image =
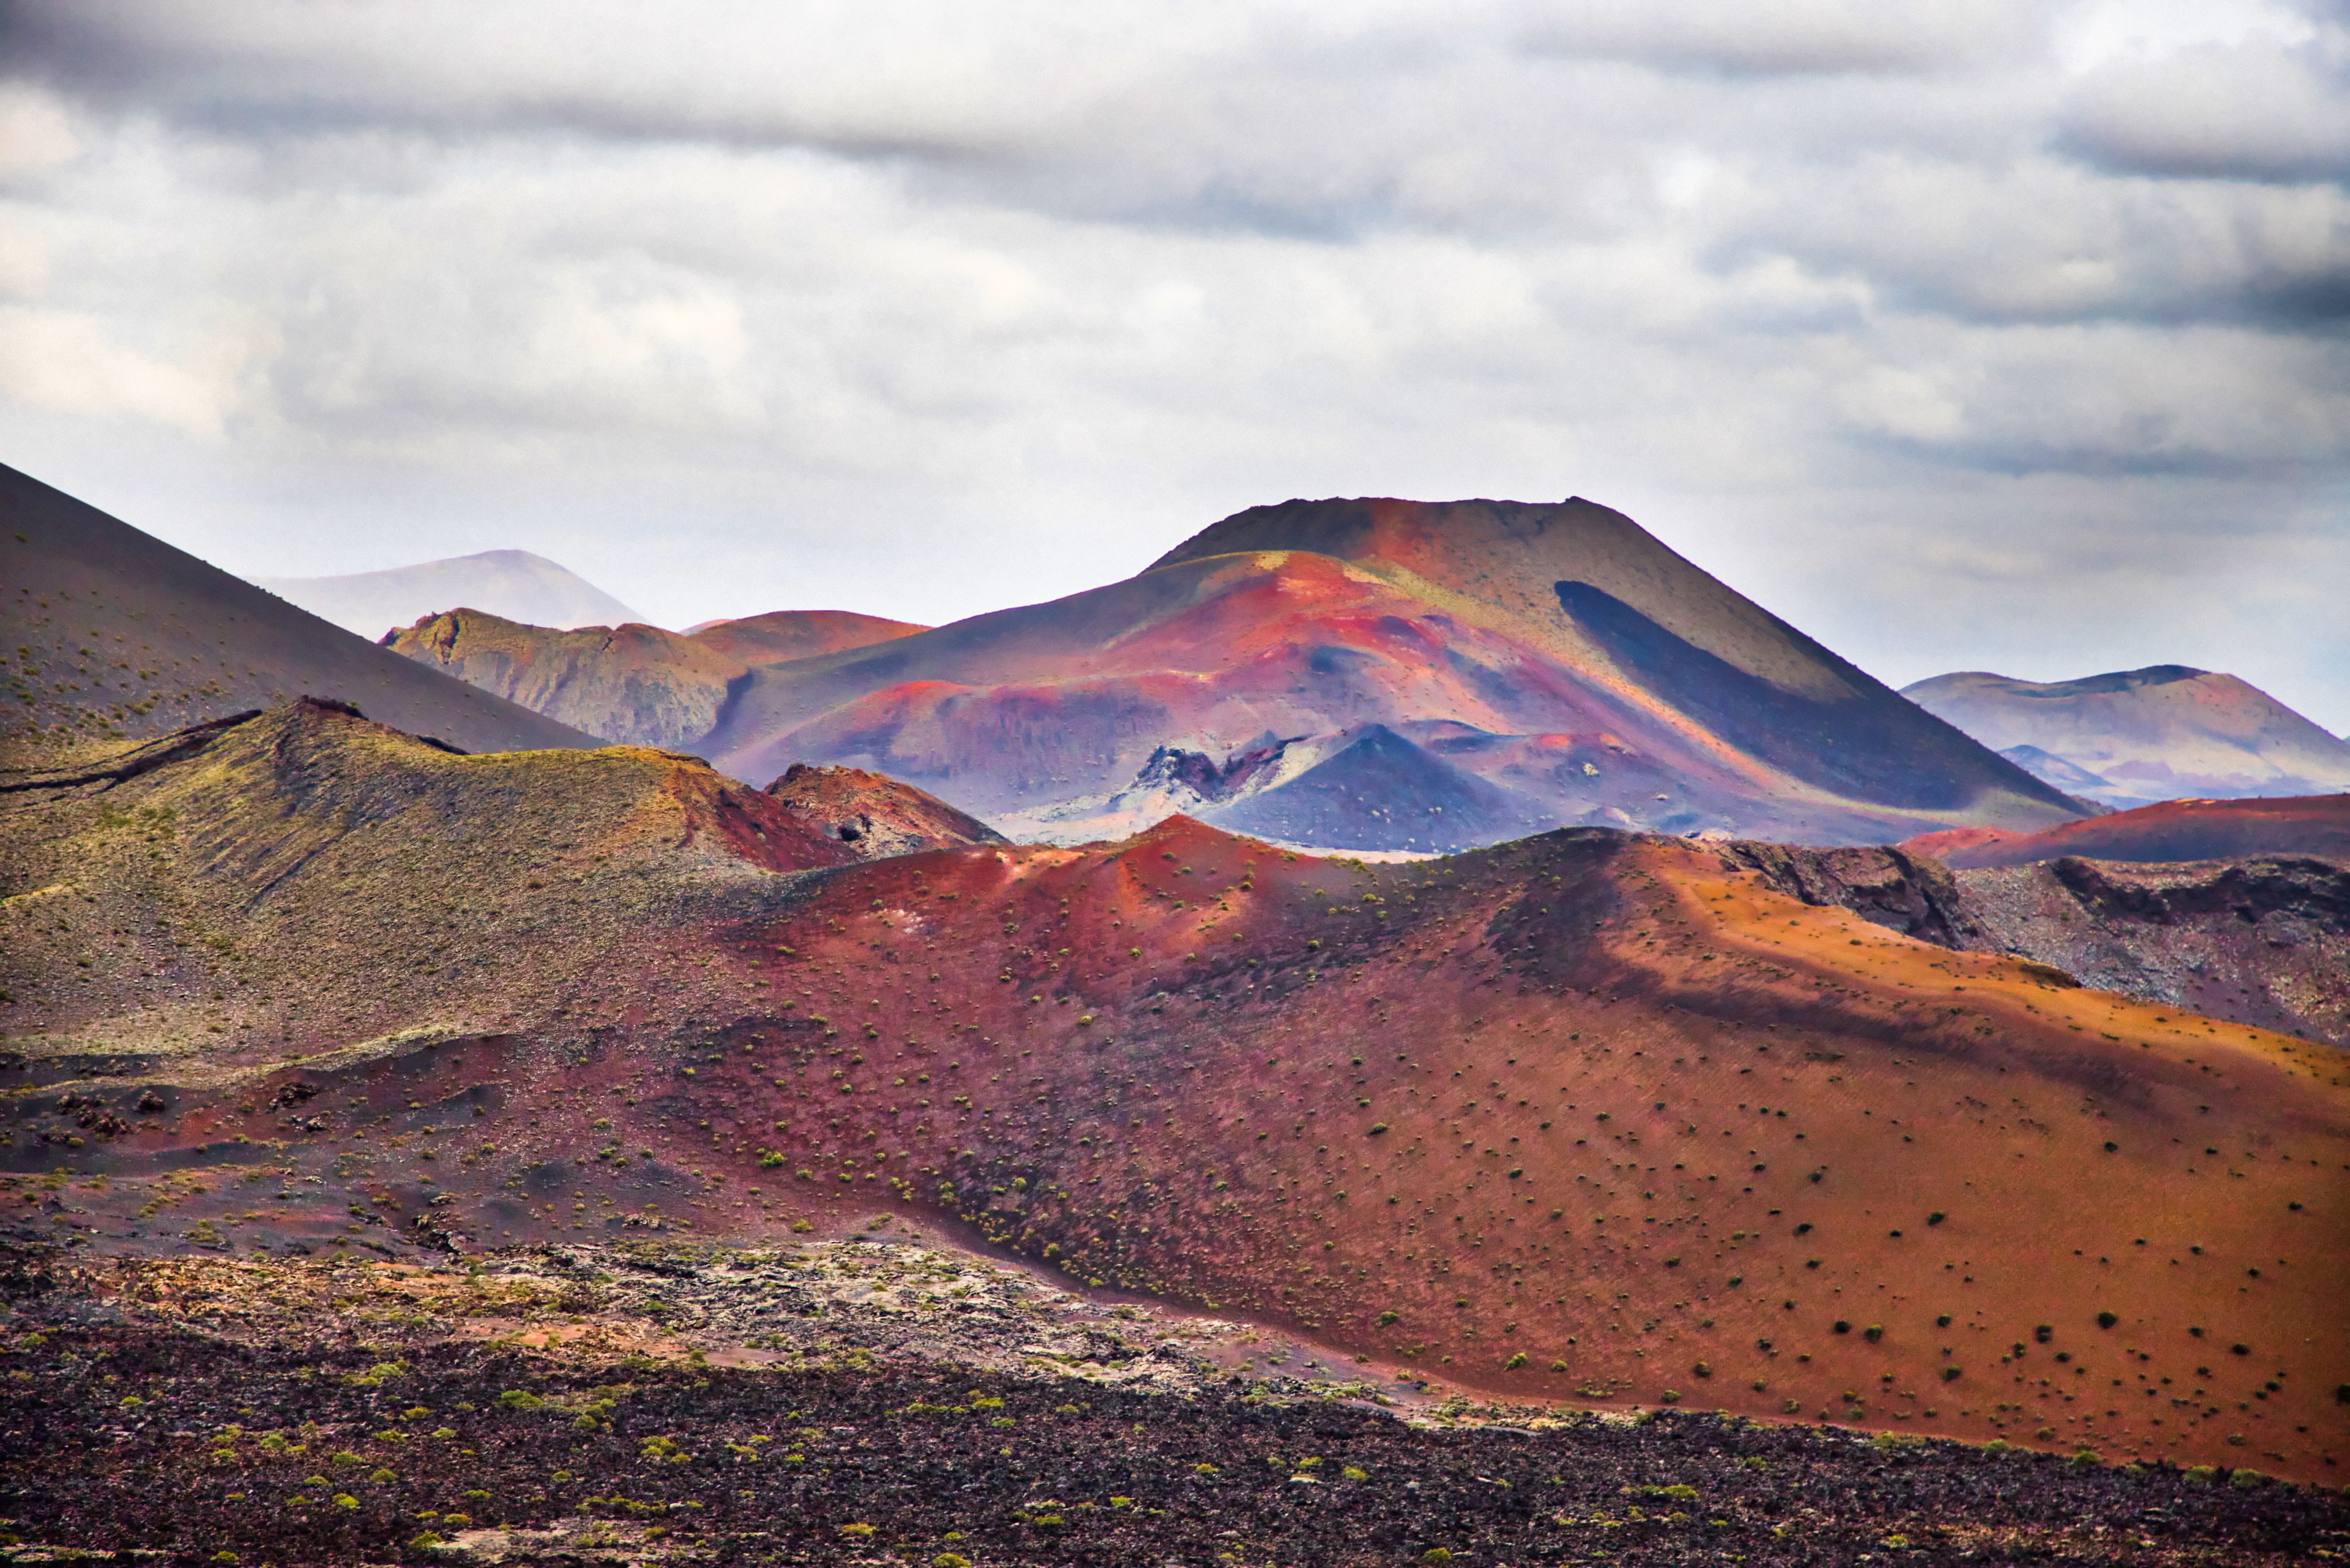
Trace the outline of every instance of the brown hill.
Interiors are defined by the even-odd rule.
[[[932,795],[882,775],[857,769],[795,764],[768,786],[767,793],[778,800],[789,814],[850,848],[858,859],[868,859],[934,849],[1009,842],[984,824]]]
[[[990,614],[882,645],[753,671],[708,745],[715,763],[738,776],[762,777],[799,758],[868,766],[947,792],[1022,836],[1069,840],[1120,830],[1141,775],[1163,749],[1222,758],[1293,736],[1299,768],[1325,760],[1373,724],[1491,785],[1489,841],[1551,824],[1583,822],[1693,833],[1709,829],[1823,842],[1881,841],[1903,823],[2038,827],[2077,815],[2077,804],[1970,741],[1672,555],[1621,515],[1585,503],[1427,504],[1384,502],[1297,503],[1229,518],[1138,577],[1047,604]],[[1364,813],[1315,843],[1426,850],[1461,839],[1365,839],[1409,807],[1363,793]],[[1424,777],[1442,770],[1404,758],[1398,777]],[[1254,784],[1276,789],[1295,775],[1284,763]]]
[[[2178,862],[2227,859],[2256,855],[2310,855],[2350,860],[2350,794],[2298,798],[2170,801],[2076,822],[2030,835],[1926,835],[1905,842],[1905,849],[1937,856],[1957,869],[2029,865],[2068,856],[2124,862]]]
[[[2057,682],[2030,682],[1983,672],[1951,673],[1906,687],[1903,695],[2066,790],[2116,806],[2178,797],[2295,796],[2350,789],[2350,742],[2345,742],[2259,689],[2231,675],[2178,666],[2159,666]]]
[[[619,743],[700,749],[720,722],[734,683],[756,667],[879,643],[926,628],[908,623],[837,611],[780,612],[712,623],[684,635],[641,624],[560,630],[513,621],[475,609],[458,608],[433,615],[385,635],[382,646],[477,687]]]
[[[927,1213],[1076,1278],[1285,1324],[1398,1369],[1535,1397],[1728,1410],[2324,1475],[2350,1442],[2350,1361],[2332,1326],[2350,1282],[2350,1090],[2333,1051],[2063,984],[2034,965],[1930,946],[1779,894],[1712,846],[1584,829],[1444,859],[1380,868],[1284,853],[1178,818],[1128,842],[1074,849],[979,846],[841,866],[848,848],[691,762],[639,751],[456,759],[334,712],[275,713],[110,788],[52,792],[5,816],[12,1127],[0,1164],[91,1179],[22,1179],[35,1223],[105,1248],[452,1245],[660,1230],[751,1238],[802,1225],[845,1232],[881,1209]]]
[[[404,659],[14,470],[0,466],[0,648],[10,677],[0,735],[18,740],[148,736],[308,694],[347,701],[407,732],[433,735],[473,753],[594,745],[594,737]]]

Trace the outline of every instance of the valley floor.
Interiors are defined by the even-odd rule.
[[[9,1499],[2,1561],[201,1563],[720,1563],[1199,1564],[1671,1563],[2305,1563],[2350,1553],[2350,1501],[2241,1471],[2186,1471],[1675,1410],[1607,1414],[1477,1404],[1241,1324],[1085,1297],[983,1257],[945,1247],[870,1238],[749,1251],[703,1244],[531,1248],[431,1266],[339,1260],[109,1260],[25,1243],[0,1256],[7,1316],[0,1320],[0,1488]]]

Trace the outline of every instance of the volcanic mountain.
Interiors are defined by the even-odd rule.
[[[1022,836],[1075,842],[1130,825],[1139,777],[1164,750],[1207,757],[1219,772],[1271,745],[1279,764],[1253,771],[1249,791],[1286,789],[1334,759],[1397,782],[1400,794],[1315,784],[1293,805],[1243,809],[1239,794],[1200,807],[1211,819],[1286,824],[1321,846],[1427,851],[1578,822],[1855,842],[1963,824],[2035,828],[2079,815],[2078,803],[1970,741],[1673,554],[1622,514],[1581,500],[1542,505],[1482,501],[1440,504],[1383,501],[1293,502],[1228,517],[1134,578],[1046,604],[993,613],[879,645],[752,670],[696,748],[737,777],[766,777],[795,759],[870,767],[943,792]]]
[[[1313,858],[1175,817],[1129,839],[1076,848],[971,844],[850,863],[855,846],[692,760],[643,750],[460,757],[312,703],[197,735],[144,771],[85,756],[79,782],[23,793],[0,823],[8,1141],[29,1221],[104,1249],[448,1246],[664,1231],[722,1240],[860,1228],[879,1208],[917,1214],[1071,1277],[1282,1325],[1392,1367],[1523,1396],[1622,1407],[1691,1401],[1736,1412],[2319,1474],[2350,1450],[2349,1355],[2333,1326],[2350,1285],[2350,1078],[2336,1051],[2074,986],[2041,965],[1935,946],[1784,895],[1726,846],[1586,828],[1398,867]]]
[[[561,565],[526,551],[505,548],[372,572],[316,577],[263,577],[256,584],[359,635],[377,640],[388,631],[451,606],[476,606],[495,614],[555,628],[622,624],[642,620],[638,613]]]
[[[0,736],[148,736],[311,693],[355,702],[390,723],[474,752],[594,745],[594,737],[386,650],[12,469],[0,467],[0,611],[9,680]]]
[[[2042,684],[1981,672],[1950,673],[1906,687],[1902,694],[2064,791],[2110,805],[2125,806],[2178,797],[2293,796],[2350,790],[2350,745],[2240,678],[2180,666],[2156,667]]]
[[[713,622],[682,635],[636,623],[566,631],[525,624],[472,608],[435,613],[384,636],[382,646],[552,717],[620,743],[698,749],[719,722],[737,681],[756,667],[869,646],[925,629],[913,624],[837,611],[780,612]]]

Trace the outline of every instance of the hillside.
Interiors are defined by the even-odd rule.
[[[2037,683],[1981,672],[1943,675],[1904,688],[1903,695],[2068,792],[2120,807],[2179,797],[2298,796],[2350,790],[2350,745],[2238,677],[2178,666],[2159,666],[2060,682]]]
[[[2026,865],[2071,856],[2114,861],[2147,863],[2216,860],[2259,855],[2307,855],[2350,860],[2350,794],[2329,794],[2303,798],[2170,801],[2066,824],[2035,834],[1963,832],[1919,836],[1902,847],[1936,856],[1955,868],[1969,869]]]
[[[1737,842],[1721,847],[1736,863],[1757,870],[1766,886],[1811,904],[1842,907],[1882,926],[1941,946],[2030,959],[2088,985],[2229,1022],[2350,1047],[2350,857],[2286,853],[2169,862],[2088,859],[2072,855],[2012,867],[1952,870],[1916,846],[1814,850]]]
[[[105,791],[48,791],[5,815],[8,919],[9,1168],[106,1176],[56,1188],[40,1223],[102,1249],[478,1246],[663,1232],[739,1241],[847,1233],[889,1210],[1100,1285],[1263,1323],[1364,1358],[1365,1376],[1431,1376],[1512,1398],[1651,1407],[1678,1401],[1745,1414],[2324,1475],[2350,1446],[2349,1363],[2331,1326],[2350,1284],[2350,1090],[2333,1050],[2078,988],[2013,959],[1947,950],[1784,896],[1714,846],[1588,829],[1384,868],[1285,853],[1177,817],[1129,840],[1079,848],[980,845],[845,864],[853,848],[693,762],[636,750],[460,759],[315,707],[277,711]]]
[[[455,608],[433,614],[385,635],[383,646],[462,680],[616,742],[701,750],[721,720],[736,680],[761,666],[879,643],[925,628],[909,624],[840,611],[780,612],[712,623],[683,635],[640,624],[594,626],[569,631],[526,624],[473,608]]]
[[[594,737],[393,654],[14,470],[0,467],[0,649],[8,678],[0,739],[144,737],[307,694],[347,701],[404,731],[435,736],[473,753],[594,745]]]
[[[974,845],[1002,845],[1009,842],[984,824],[930,794],[881,775],[857,769],[795,764],[766,790],[789,814],[822,835],[845,845],[860,859]]]
[[[1162,750],[1201,754],[1222,769],[1242,754],[1276,742],[1291,748],[1248,789],[1281,788],[1379,726],[1392,778],[1474,777],[1486,829],[1457,846],[1562,824],[1742,834],[1821,842],[1877,842],[1954,825],[2040,827],[2079,815],[2077,803],[1960,734],[1676,556],[1621,515],[1587,504],[1336,502],[1293,503],[1229,518],[1134,578],[1045,604],[992,613],[878,646],[754,670],[705,745],[716,765],[741,777],[765,777],[796,759],[870,767],[944,793],[1020,836],[1067,843],[1128,830],[1143,796],[1177,800],[1141,776]],[[1306,815],[1343,832],[1313,842],[1351,847],[1409,847],[1393,825],[1426,807],[1363,794],[1361,815]],[[1237,793],[1210,815],[1239,822]]]
[[[643,619],[636,611],[559,564],[526,551],[505,548],[366,573],[313,577],[260,577],[257,585],[371,641],[410,622],[457,606],[474,607],[497,616],[548,627],[615,626]]]

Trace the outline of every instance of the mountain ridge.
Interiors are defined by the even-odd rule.
[[[2104,805],[2131,807],[2167,798],[2293,796],[2350,789],[2350,745],[2240,677],[2178,665],[2160,665],[2061,681],[2033,682],[1981,671],[1954,672],[1908,685],[1902,693],[2005,754],[2030,750],[2054,762],[2036,764],[2039,775]]]
[[[394,654],[16,470],[0,465],[0,615],[11,634],[5,649],[16,704],[0,730],[17,744],[41,737],[151,736],[309,694],[351,702],[407,732],[433,735],[470,752],[594,746],[596,738]]]
[[[949,792],[1028,836],[1064,837],[1087,832],[1084,803],[1125,792],[1161,747],[1223,754],[1266,734],[1330,738],[1374,722],[1400,735],[1451,724],[1490,742],[1447,755],[1491,784],[1540,803],[1550,821],[1867,841],[1960,820],[2041,826],[2078,815],[2081,805],[1925,712],[1676,556],[1620,514],[1581,501],[1548,505],[1375,502],[1292,502],[1226,518],[1131,578],[1042,604],[991,612],[883,645],[754,671],[704,749],[726,771],[758,777],[800,757],[875,768]]]
[[[442,610],[385,634],[382,647],[619,743],[693,749],[719,727],[743,678],[757,667],[879,642],[926,628],[881,618],[836,611],[785,611],[707,623],[691,632],[677,633],[639,623],[561,629],[527,625],[469,607]]]

